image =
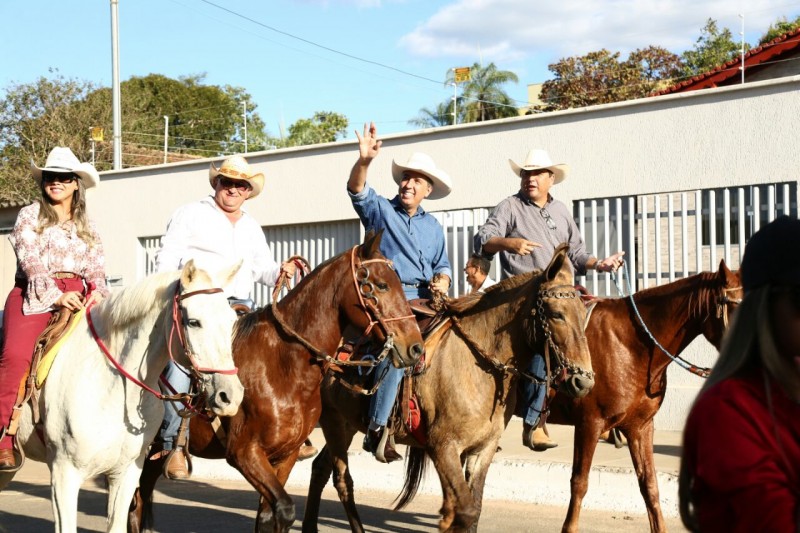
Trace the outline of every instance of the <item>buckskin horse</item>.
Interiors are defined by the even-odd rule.
[[[444,497],[439,530],[455,532],[465,531],[478,522],[485,479],[501,435],[513,412],[517,380],[535,352],[549,354],[553,374],[563,390],[574,396],[587,395],[593,384],[590,358],[583,330],[586,312],[574,284],[572,270],[566,255],[567,246],[561,245],[547,269],[508,279],[488,289],[485,294],[476,293],[450,302],[447,322],[426,338],[426,369],[413,380],[423,423],[427,430],[425,443],[416,440],[403,426],[394,434],[398,442],[409,445],[405,485],[397,507],[401,508],[413,498],[426,466],[426,455],[431,458],[441,481]],[[354,501],[352,480],[348,466],[347,451],[355,433],[367,431],[364,419],[367,398],[352,395],[330,375],[323,382],[323,413],[320,422],[327,444],[314,461],[303,526],[303,532],[316,532],[321,494],[333,471],[333,483],[344,506],[352,531],[364,532]],[[465,479],[464,461],[472,473]]]
[[[383,353],[391,355],[396,366],[402,367],[416,363],[423,351],[421,334],[403,292],[401,284],[389,261],[379,253],[381,234],[369,232],[364,243],[318,266],[278,303],[243,316],[238,322],[233,341],[233,354],[245,391],[240,410],[234,417],[221,420],[227,443],[221,443],[210,423],[197,416],[190,424],[189,452],[204,458],[226,458],[260,494],[255,531],[287,532],[295,519],[295,505],[283,487],[295,463],[301,446],[317,423],[321,410],[320,385],[327,366],[340,343],[345,326],[357,327],[384,345]],[[130,514],[130,529],[137,532],[152,523],[152,493],[161,472],[161,462],[148,460],[140,481],[140,488]]]
[[[243,392],[232,358],[230,340],[236,318],[220,288],[229,282],[238,270],[238,265],[215,278],[189,261],[181,271],[156,274],[116,293],[90,309],[61,347],[34,407],[42,414],[43,427],[36,429],[31,402],[25,403],[16,437],[27,457],[48,463],[51,472],[52,500],[56,531],[77,531],[78,493],[84,480],[102,474],[108,482],[108,531],[125,532],[128,505],[134,493],[147,448],[155,435],[163,418],[164,406],[156,390],[159,376],[171,357],[187,367],[197,379],[209,409],[219,415],[232,415],[237,411]]]
[[[664,532],[666,528],[661,510],[653,453],[653,419],[663,402],[667,387],[667,369],[673,359],[654,343],[654,339],[676,358],[697,337],[702,335],[718,349],[727,325],[728,317],[743,295],[738,273],[731,272],[722,260],[717,272],[705,272],[633,294],[634,307],[629,298],[600,299],[591,312],[586,330],[593,366],[597,376],[592,394],[580,399],[570,399],[559,395],[554,399],[548,422],[575,425],[574,452],[571,482],[571,499],[562,532],[577,532],[581,505],[588,488],[588,477],[600,433],[617,427],[627,439],[640,490],[646,505],[651,532]],[[702,374],[702,369],[686,366],[695,373]]]

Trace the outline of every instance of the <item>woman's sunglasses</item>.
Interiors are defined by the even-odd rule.
[[[43,182],[48,183],[71,183],[77,179],[76,175],[71,173],[47,172],[43,172],[42,177]]]

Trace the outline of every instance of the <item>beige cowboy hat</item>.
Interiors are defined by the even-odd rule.
[[[522,170],[529,170],[547,169],[554,173],[554,184],[557,184],[564,180],[569,170],[569,165],[561,163],[554,164],[545,150],[539,149],[531,149],[528,153],[525,160],[522,164],[518,164],[509,158],[509,164],[518,178]]]
[[[40,168],[31,160],[31,169],[32,175],[36,182],[41,185],[43,171],[62,173],[72,173],[79,177],[84,185],[85,190],[91,188],[97,185],[100,180],[98,172],[92,164],[88,163],[81,163],[78,159],[68,147],[55,147],[49,153],[44,166]]]
[[[399,184],[403,179],[403,175],[404,171],[414,171],[424,175],[430,179],[432,183],[432,190],[428,198],[432,200],[444,198],[451,192],[452,184],[450,176],[442,170],[437,168],[432,158],[426,154],[420,152],[416,152],[411,155],[405,164],[401,164],[394,160],[392,164],[392,172],[395,182]]]
[[[216,178],[221,175],[234,180],[243,181],[251,185],[252,191],[248,199],[255,198],[262,191],[264,183],[264,174],[260,173],[254,174],[250,166],[243,156],[235,155],[224,160],[218,169],[211,163],[209,174],[209,181],[213,189],[216,187]]]

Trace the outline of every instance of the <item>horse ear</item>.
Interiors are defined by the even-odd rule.
[[[731,272],[725,263],[724,259],[721,259],[719,264],[718,271],[718,277],[724,282],[726,281]]]
[[[363,259],[373,257],[380,253],[379,247],[384,229],[380,229],[377,233],[373,230],[369,230],[366,235],[364,242],[359,249],[359,256]]]
[[[548,281],[551,281],[555,279],[561,271],[567,258],[567,252],[569,248],[568,243],[563,243],[556,248],[556,249],[549,265],[545,270],[545,276]]]
[[[193,259],[190,259],[184,266],[181,273],[180,279],[181,283],[184,287],[189,285],[196,277],[198,268],[196,267]]]
[[[243,264],[243,260],[238,261],[238,262],[227,269],[223,270],[220,274],[220,278],[222,281],[221,286],[225,287],[231,283]]]

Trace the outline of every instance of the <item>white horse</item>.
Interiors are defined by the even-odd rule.
[[[104,474],[108,482],[107,531],[125,532],[129,505],[137,485],[148,445],[153,441],[164,415],[163,401],[156,396],[159,378],[171,355],[197,377],[208,408],[220,417],[236,415],[244,390],[235,372],[231,349],[232,333],[236,317],[221,290],[239,269],[238,265],[214,278],[191,261],[180,272],[156,274],[111,296],[92,309],[65,342],[52,366],[38,403],[43,421],[43,441],[34,427],[30,404],[22,414],[17,437],[28,457],[48,463],[51,473],[51,492],[56,532],[74,532],[77,528],[77,506],[80,487],[87,478]]]

